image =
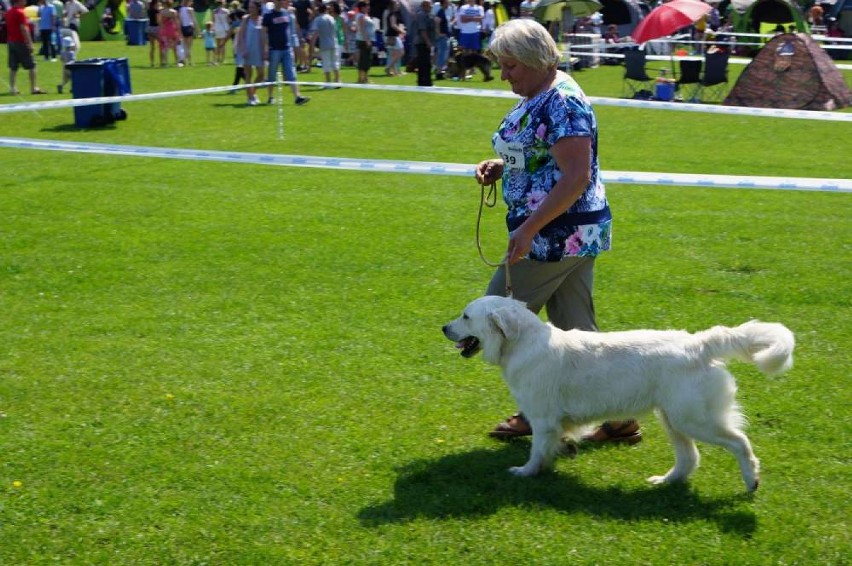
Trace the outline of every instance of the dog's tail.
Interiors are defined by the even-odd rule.
[[[760,371],[768,375],[784,373],[792,367],[795,342],[793,333],[781,323],[767,323],[754,320],[733,328],[719,326],[694,334],[701,346],[703,357],[708,360],[713,359],[723,360],[733,358],[755,364]]]

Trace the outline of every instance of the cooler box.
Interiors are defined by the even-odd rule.
[[[655,85],[655,99],[663,101],[671,101],[674,99],[676,83],[672,80],[668,79],[658,79]]]

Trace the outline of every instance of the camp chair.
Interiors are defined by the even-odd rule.
[[[701,89],[701,72],[703,60],[689,60],[683,59],[679,61],[680,73],[680,77],[677,81],[677,88],[680,92],[681,99],[688,102],[699,102],[698,94]]]
[[[652,92],[653,80],[645,71],[646,55],[644,50],[632,50],[624,51],[625,71],[623,79],[625,96],[628,98],[633,98],[642,89]]]
[[[726,52],[717,52],[705,54],[705,68],[700,85],[701,98],[704,99],[704,91],[708,89],[714,99],[720,101],[724,98],[725,91],[728,83],[728,62],[729,54]]]

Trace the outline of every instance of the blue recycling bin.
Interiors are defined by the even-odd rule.
[[[127,45],[136,46],[145,45],[147,42],[147,35],[148,19],[129,19],[129,18],[124,21]]]
[[[108,59],[104,58],[93,58],[70,63],[67,66],[71,74],[71,91],[74,99],[121,96],[131,93],[131,89],[129,69],[127,58]],[[121,108],[121,102],[112,102],[74,107],[75,126],[79,128],[97,127],[112,123],[118,120],[125,120],[127,116],[126,112]]]

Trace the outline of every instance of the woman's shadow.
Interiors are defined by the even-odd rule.
[[[420,460],[402,467],[396,480],[393,499],[365,507],[358,515],[363,525],[372,527],[390,523],[401,523],[420,518],[442,519],[491,515],[505,507],[547,507],[567,513],[582,513],[602,518],[628,521],[662,519],[670,521],[708,521],[716,523],[722,531],[749,538],[756,529],[756,519],[753,511],[741,507],[750,497],[740,493],[724,498],[702,497],[683,484],[644,487],[633,490],[594,487],[583,484],[578,478],[566,473],[546,473],[534,478],[513,477],[506,469],[523,461],[527,457],[528,445],[524,443],[511,443],[497,450],[480,449],[465,453],[449,455],[436,460]]]

